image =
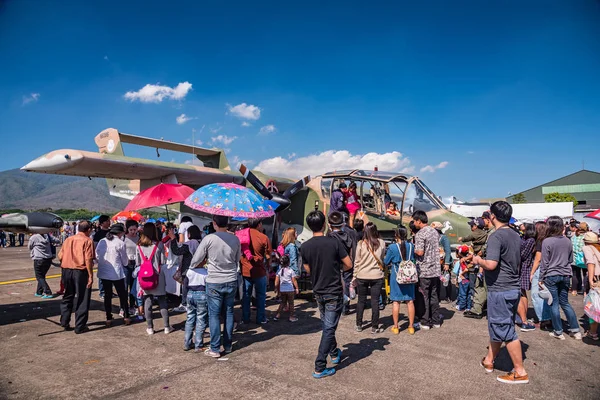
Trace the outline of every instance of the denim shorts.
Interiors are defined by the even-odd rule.
[[[515,318],[520,298],[520,289],[498,292],[488,292],[487,301],[488,328],[491,342],[510,342],[518,339],[515,327]]]

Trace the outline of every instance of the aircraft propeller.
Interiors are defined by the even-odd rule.
[[[310,176],[307,176],[293,184],[282,194],[274,193],[268,190],[266,186],[261,182],[259,178],[250,171],[246,166],[242,164],[239,169],[240,172],[249,183],[264,197],[275,202],[279,205],[275,211],[279,212],[284,210],[290,206],[291,202],[290,198],[307,185],[310,181]]]

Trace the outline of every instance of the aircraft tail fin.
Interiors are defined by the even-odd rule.
[[[103,154],[119,156],[124,156],[124,153],[119,132],[113,128],[108,128],[101,132],[95,137],[95,141],[98,148],[99,153]],[[106,180],[110,195],[126,199],[132,199],[140,190],[140,180],[133,180],[113,179],[107,178]]]

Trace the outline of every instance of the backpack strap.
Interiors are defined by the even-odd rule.
[[[400,262],[403,262],[404,260],[402,256],[400,245],[396,242],[396,245],[398,249],[400,258]]]
[[[138,249],[140,253],[142,259],[142,263],[147,261],[148,260],[145,256],[142,250],[140,245],[138,245]]]

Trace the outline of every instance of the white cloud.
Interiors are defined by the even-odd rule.
[[[233,141],[237,139],[237,137],[235,136],[231,137],[224,135],[219,135],[215,137],[211,137],[212,144],[213,143],[221,143],[224,145],[228,145],[232,143]]]
[[[146,85],[138,91],[134,92],[130,91],[125,94],[124,98],[133,102],[137,100],[144,103],[160,103],[165,99],[178,100],[182,100],[192,88],[192,84],[186,81],[178,84],[178,85],[172,88],[168,86],[149,84]]]
[[[199,140],[196,140],[196,145],[199,145],[200,146],[204,144],[203,141]]]
[[[296,157],[296,153],[289,153],[288,155],[288,159],[292,159]]]
[[[40,96],[40,94],[38,93],[32,93],[28,96],[23,96],[22,101],[22,105],[25,105],[33,102],[37,102],[39,100]]]
[[[181,125],[184,124],[189,121],[198,118],[192,117],[185,116],[187,115],[183,113],[177,117],[176,116],[176,120],[177,124]]]
[[[233,156],[231,160],[231,165],[235,167],[236,169],[239,168],[240,165],[243,164],[249,167],[255,162],[251,160],[240,159],[237,155],[235,156]]]
[[[396,151],[387,153],[369,153],[362,155],[359,154],[355,155],[346,150],[329,150],[321,153],[293,159],[289,160],[282,157],[276,157],[261,161],[255,169],[267,174],[292,178],[309,175],[314,176],[321,175],[325,172],[355,169],[362,169],[372,171],[376,165],[380,171],[395,171],[401,173],[411,173],[415,171],[409,159],[404,157],[401,153]]]
[[[217,133],[223,129],[223,127],[219,126],[215,127],[217,128],[209,128],[209,130],[212,134],[216,134]]]
[[[261,127],[259,133],[261,135],[267,135],[276,132],[276,127],[273,125],[268,125]]]
[[[244,127],[250,127],[251,125],[249,122],[245,121],[243,122],[242,122],[241,126]]]
[[[426,172],[434,173],[436,170],[445,168],[449,163],[450,162],[444,161],[434,166],[430,165],[427,165],[419,170],[423,173]]]
[[[241,103],[241,104],[234,106],[227,104],[229,112],[233,115],[239,118],[250,120],[257,120],[260,118],[261,110],[259,107],[253,105],[249,105],[245,103]]]

